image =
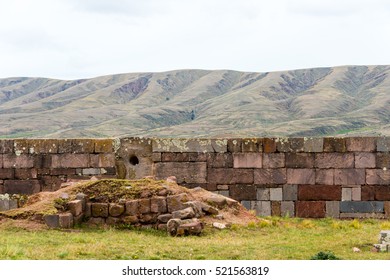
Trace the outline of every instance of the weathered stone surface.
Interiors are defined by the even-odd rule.
[[[190,207],[194,210],[196,219],[201,217],[205,215],[204,214],[202,208],[203,203],[199,201],[190,201],[183,204],[187,205],[186,206]]]
[[[99,217],[93,217],[89,218],[89,219],[87,223],[91,225],[104,225],[105,223],[105,218]]]
[[[287,169],[287,184],[310,184],[314,185],[315,183],[315,170],[311,169]]]
[[[283,188],[283,201],[293,201],[297,200],[298,186],[296,185],[284,185]]]
[[[74,224],[73,217],[74,216],[70,213],[63,213],[58,215],[59,217],[59,224],[60,228],[72,228]]]
[[[211,196],[207,197],[206,202],[210,205],[211,205],[220,209],[227,205],[227,201],[226,197],[219,195],[213,194],[215,195],[209,195]]]
[[[337,218],[339,218],[340,214],[340,202],[338,201],[326,201],[326,217]]]
[[[375,186],[373,187],[374,189],[375,200],[382,201],[390,201],[390,186],[386,185],[381,185],[383,186]]]
[[[82,175],[90,176],[93,175],[100,175],[101,173],[101,169],[99,168],[86,168],[81,170]]]
[[[364,201],[370,201],[375,200],[375,191],[374,186],[362,186],[361,189],[361,200]]]
[[[390,137],[379,137],[381,138],[377,138],[377,151],[380,152],[389,152],[390,150]]]
[[[139,220],[138,216],[134,215],[129,215],[131,216],[126,216],[122,218],[122,222],[126,224],[136,224],[140,221]]]
[[[304,146],[303,148],[304,152],[312,152],[310,153],[319,152],[323,152],[323,138],[306,138],[304,142]]]
[[[93,217],[108,217],[109,210],[108,203],[92,203],[91,206],[91,213]]]
[[[255,204],[256,215],[261,216],[271,216],[271,202],[269,201],[257,201]]]
[[[210,152],[224,153],[227,152],[227,139],[153,139],[152,142],[152,151],[155,152],[201,152],[205,153]]]
[[[217,185],[217,190],[227,190],[228,192],[229,188],[229,185]]]
[[[113,217],[117,217],[123,214],[125,210],[125,207],[123,205],[114,203],[110,203],[109,206],[109,215]]]
[[[390,201],[385,201],[384,204],[385,218],[388,219],[390,218]]]
[[[7,199],[0,199],[0,211],[8,211],[10,209],[9,204],[9,200]]]
[[[208,183],[215,184],[253,184],[253,180],[254,176],[253,173],[253,169],[220,168],[211,168],[207,170],[207,175]]]
[[[114,146],[113,144],[114,140],[112,139],[94,139],[94,149],[95,153],[110,153],[114,152]]]
[[[340,213],[340,218],[343,219],[347,218],[348,219],[352,219],[350,218],[357,219],[384,219],[385,215],[384,213],[380,213],[374,212],[372,213]]]
[[[321,218],[325,217],[326,211],[326,205],[325,201],[297,201],[296,204],[296,215],[297,217],[306,218]]]
[[[324,138],[324,152],[340,152],[342,153],[347,151],[346,146],[346,140],[343,138]]]
[[[384,203],[379,201],[341,201],[340,204],[340,212],[343,213],[365,213],[380,212],[380,213],[384,212]]]
[[[263,152],[268,153],[272,153],[276,152],[277,145],[276,140],[275,138],[264,138],[263,141]]]
[[[263,139],[259,138],[246,138],[242,139],[242,152],[246,152],[244,153],[251,152],[262,152],[263,148]]]
[[[346,138],[346,143],[347,151],[367,152],[372,152],[376,150],[376,142],[374,137],[352,137],[350,138]]]
[[[241,201],[242,206],[246,208],[247,210],[251,210],[255,207],[252,207],[253,203],[255,203],[255,201],[248,201],[245,200]]]
[[[260,153],[235,153],[233,154],[234,164],[233,162],[234,168],[261,168],[262,166],[262,154]]]
[[[159,152],[155,153],[152,153],[152,161],[155,162],[161,162],[162,160],[162,153],[158,153]]]
[[[295,203],[292,201],[282,201],[281,204],[281,216],[287,217],[286,216],[290,217],[294,217],[295,215]]]
[[[277,151],[282,152],[302,152],[303,150],[304,142],[304,138],[290,138],[286,139],[282,138],[278,138],[280,139],[277,139]]]
[[[318,200],[328,201],[341,200],[341,187],[339,186],[316,185],[299,185],[298,188],[298,200],[306,201],[311,200],[317,201]]]
[[[207,155],[207,166],[210,168],[232,168],[233,166],[233,158],[232,154],[228,153],[210,153],[208,154]]]
[[[273,201],[282,201],[283,197],[283,189],[281,188],[270,188],[270,200]]]
[[[155,174],[157,179],[164,179],[168,177],[173,175],[177,177],[178,183],[207,183],[207,166],[206,162],[161,162],[155,163]]]
[[[38,174],[37,171],[37,169],[33,168],[28,168],[30,169],[24,168],[18,168],[16,169],[15,170],[15,179],[24,180],[32,179],[36,179]]]
[[[145,198],[143,199],[139,199],[138,202],[138,211],[140,214],[144,214],[151,213],[151,200],[149,198]]]
[[[365,169],[335,169],[334,172],[334,183],[337,185],[356,185],[365,184],[366,175],[365,173]]]
[[[184,209],[185,207],[186,209],[186,205],[184,205],[184,203],[189,201],[187,194],[183,193],[181,193],[181,194],[169,196],[167,196],[167,204],[168,212],[172,213],[172,212]]]
[[[38,180],[6,180],[4,183],[4,192],[10,194],[33,194],[39,192],[40,192],[41,188],[40,184]]]
[[[0,140],[0,154],[5,154],[12,153],[13,151],[14,144],[14,140]]]
[[[144,214],[140,214],[139,218],[139,222],[140,222],[144,224],[153,224],[157,222],[157,216],[159,216],[155,213],[146,213]]]
[[[112,217],[110,216],[106,218],[105,222],[107,225],[111,225],[111,226],[120,224],[122,221],[123,220],[117,217]]]
[[[366,183],[369,185],[389,185],[390,183],[390,170],[376,169],[367,169],[366,172]]]
[[[376,166],[376,158],[374,153],[362,152],[359,152],[355,153],[355,168],[375,168]]]
[[[264,184],[262,185],[269,184],[284,184],[287,182],[286,173],[286,169],[282,168],[280,169],[258,169],[254,170],[254,183],[257,184]]]
[[[270,199],[270,188],[260,187],[261,188],[257,188],[257,200],[262,201],[269,201]]]
[[[202,211],[206,213],[207,214],[214,215],[218,215],[219,213],[219,211],[215,208],[207,204],[203,203],[202,204]]]
[[[341,200],[344,201],[352,201],[352,188],[348,188],[348,187],[346,188],[342,188],[342,193]]]
[[[42,176],[40,181],[42,182],[41,191],[55,191],[59,189],[60,189],[61,185],[63,182],[60,176],[49,176],[43,175],[45,176]]]
[[[92,212],[91,214],[92,208],[92,203],[88,202],[85,205],[85,209],[84,214],[86,218],[88,218],[92,216]]]
[[[43,217],[44,221],[49,228],[58,228],[60,227],[59,220],[59,215],[57,214],[54,214],[50,215],[46,215]]]
[[[316,169],[315,171],[316,179],[315,177],[315,182],[316,184],[325,185],[333,185],[334,183],[334,169]]]
[[[281,216],[281,201],[271,201],[271,215],[274,216]]]
[[[359,186],[357,187],[352,187],[351,190],[351,195],[352,201],[361,201],[361,187]]]
[[[390,230],[381,230],[380,233],[379,243],[390,243]]]
[[[162,223],[167,223],[171,218],[172,220],[172,214],[168,213],[166,214],[162,214],[157,217],[158,221]]]
[[[18,208],[18,200],[16,199],[10,199],[9,202],[9,208],[10,210]]]
[[[316,153],[315,156],[315,167],[320,168],[354,168],[354,154],[352,153]]]
[[[187,207],[187,208],[180,210],[172,212],[172,218],[175,219],[188,219],[196,217],[195,212],[192,207]]]
[[[78,216],[82,213],[83,207],[82,201],[80,200],[73,200],[69,202],[68,201],[68,206],[69,210],[72,214],[74,216]]]
[[[85,168],[89,167],[89,154],[56,154],[52,155],[52,168]]]
[[[313,168],[314,166],[314,154],[312,153],[286,153],[286,167],[291,168]]]
[[[177,230],[177,235],[200,235],[203,229],[204,228],[202,223],[198,221],[195,221],[191,223],[184,223],[179,226]]]
[[[242,139],[228,139],[227,142],[227,150],[229,153],[242,152]]]
[[[24,154],[17,155],[13,154],[4,154],[3,157],[3,168],[33,168],[34,166],[34,158],[32,155]]]
[[[167,206],[166,197],[152,197],[151,200],[151,212],[154,213],[166,213],[167,211]]]
[[[221,229],[225,229],[226,228],[226,224],[215,222],[214,221],[213,226],[214,228]]]
[[[256,186],[252,185],[232,185],[230,188],[230,197],[238,201],[245,200],[250,200],[255,198],[256,196]]]
[[[385,168],[389,169],[390,167],[390,153],[377,153],[376,156],[376,166],[373,167],[381,168]]]
[[[283,153],[263,153],[263,168],[281,168],[285,167],[285,154]]]
[[[15,169],[8,168],[6,169],[0,168],[0,177],[1,181],[3,179],[13,179],[14,177],[14,171]]]

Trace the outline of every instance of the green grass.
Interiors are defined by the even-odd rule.
[[[201,236],[171,237],[164,232],[149,230],[109,229],[100,229],[80,228],[72,231],[48,230],[30,231],[18,228],[0,229],[0,259],[151,259],[155,260],[172,259],[200,260],[205,259],[303,259],[307,260],[319,252],[331,252],[340,259],[390,259],[390,253],[377,253],[371,252],[372,244],[377,243],[378,236],[381,229],[390,229],[389,221],[364,220],[342,221],[328,219],[314,220],[291,218],[269,218],[268,221],[251,224],[245,227],[235,225],[230,229],[221,231],[208,228]],[[358,253],[353,252],[352,247],[357,247],[362,251]]]

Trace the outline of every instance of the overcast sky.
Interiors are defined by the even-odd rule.
[[[0,0],[0,78],[18,76],[48,77],[66,79],[84,78],[116,73],[162,71],[178,69],[226,69],[260,72],[325,66],[373,64],[390,64],[390,1],[384,0],[187,0]]]

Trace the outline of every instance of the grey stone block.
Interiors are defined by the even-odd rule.
[[[247,201],[243,200],[242,202],[241,200],[241,203],[246,209],[251,210],[251,201]]]
[[[59,215],[55,214],[53,215],[46,215],[43,217],[44,221],[49,228],[59,228]]]
[[[383,213],[384,211],[384,202],[376,201],[341,201],[340,204],[340,212],[343,213],[378,213],[376,212]]]
[[[297,199],[297,185],[284,185],[283,188],[283,200],[286,201],[296,201]]]
[[[304,144],[303,148],[304,152],[323,152],[323,142],[324,142],[323,138],[308,138],[304,140]]]
[[[379,241],[380,243],[387,242],[385,243],[390,243],[390,230],[382,230],[380,233],[380,237]]]
[[[390,151],[390,137],[382,137],[377,139],[377,151],[380,152],[386,152]]]
[[[351,201],[352,199],[352,189],[347,187],[348,188],[342,188],[342,201]]]
[[[284,216],[294,217],[295,215],[295,203],[292,201],[282,201],[281,204],[281,215]]]
[[[217,193],[224,196],[229,197],[229,191],[227,190],[220,190],[222,191],[218,191]]]
[[[326,201],[326,217],[337,218],[341,217],[340,216],[340,202],[338,201]]]
[[[269,201],[257,201],[256,206],[256,215],[261,216],[271,216],[271,202]]]
[[[88,175],[86,176],[95,175],[100,175],[101,173],[101,169],[99,168],[84,168],[86,169],[82,169],[82,175]]]
[[[340,217],[341,219],[345,218],[354,219],[383,219],[385,218],[385,214],[381,213],[340,213]]]
[[[18,200],[14,199],[10,199],[9,202],[9,207],[10,211],[11,209],[15,209],[18,208]]]
[[[281,188],[270,188],[270,200],[273,201],[282,201],[283,195],[283,189]]]
[[[268,188],[257,188],[257,200],[262,201],[266,201],[270,200],[270,189]]]
[[[9,200],[7,199],[3,199],[5,200],[0,200],[0,211],[8,211],[9,209]]]
[[[74,224],[73,217],[74,216],[70,213],[69,213],[58,214],[59,218],[59,224],[60,228],[72,228]]]

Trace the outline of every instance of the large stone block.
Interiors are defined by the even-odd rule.
[[[301,152],[303,151],[304,143],[304,138],[278,138],[276,142],[277,142],[277,151],[282,152]]]
[[[319,201],[317,200],[324,201],[341,200],[341,187],[339,186],[314,185],[313,185],[299,185],[298,188],[298,200],[307,201]]]
[[[74,224],[73,215],[70,213],[62,213],[58,215],[59,217],[59,224],[60,228],[72,228]]]
[[[208,183],[215,184],[227,184],[231,185],[236,184],[253,184],[254,177],[254,173],[253,169],[242,169],[234,168],[236,169],[228,168],[212,168],[207,170],[207,175],[208,175],[207,179]]]
[[[181,194],[169,196],[167,196],[167,204],[168,212],[171,213],[175,211],[181,210],[187,207],[184,203],[188,202],[189,200],[187,194],[183,193],[181,193]]]
[[[277,148],[276,138],[264,138],[263,141],[263,152],[268,153],[275,153]]]
[[[109,206],[109,215],[113,217],[117,217],[121,215],[125,212],[125,206],[120,204],[114,203],[110,203]]]
[[[286,156],[286,167],[289,168],[313,168],[314,166],[314,154],[312,153],[287,153]]]
[[[139,205],[138,207],[139,201],[137,200],[128,200],[130,201],[126,201],[125,206],[125,211],[126,215],[133,216],[134,216],[138,215],[138,211]]]
[[[365,169],[335,169],[334,172],[334,183],[337,185],[358,185],[365,184]]]
[[[352,187],[351,190],[351,195],[352,201],[361,201],[361,187],[359,186],[355,187]]]
[[[283,153],[263,153],[263,168],[284,168],[285,166],[285,154]]]
[[[290,217],[294,217],[295,215],[295,202],[291,201],[282,201],[281,204],[281,216],[287,217],[286,216]]]
[[[229,193],[231,198],[232,198],[238,201],[247,200],[255,200],[257,195],[257,193],[256,186],[252,185],[234,185],[230,187],[230,191]]]
[[[0,199],[0,212],[3,211],[8,211],[10,208],[9,204],[10,200],[8,199]]]
[[[74,216],[80,216],[78,215],[82,214],[83,206],[82,200],[74,200],[69,202],[68,201],[68,206],[69,210],[72,214]]]
[[[257,200],[262,201],[269,201],[270,199],[270,188],[262,187],[258,187],[257,190]]]
[[[377,138],[377,151],[380,152],[389,152],[390,150],[390,137],[379,137],[381,138]]]
[[[382,201],[390,201],[390,186],[388,185],[384,185],[380,186],[374,186],[374,194],[375,200]]]
[[[323,138],[305,138],[303,150],[304,152],[308,152],[312,153],[317,152],[323,152],[324,141]]]
[[[337,218],[339,218],[340,214],[340,202],[338,201],[326,201],[326,217]]]
[[[375,168],[376,166],[376,158],[374,153],[362,152],[359,152],[355,153],[355,168]]]
[[[271,216],[271,202],[269,201],[256,201],[255,205],[256,215],[259,216]]]
[[[166,213],[167,211],[167,204],[166,197],[152,197],[151,200],[151,212],[154,213]]]
[[[207,164],[208,168],[232,168],[233,166],[233,158],[232,154],[228,153],[208,153],[207,156]]]
[[[243,139],[242,140],[242,152],[262,152],[263,150],[263,139],[259,138],[245,138]]]
[[[82,154],[87,153],[87,154],[92,153],[94,153],[95,145],[95,140],[93,139],[72,139],[72,152],[74,153],[78,153]]]
[[[21,168],[19,169],[15,169],[15,175],[14,173],[15,179],[24,180],[32,179],[36,179],[38,174],[37,169],[33,168],[28,168],[30,169],[25,168]]]
[[[384,212],[384,203],[379,201],[341,201],[340,204],[340,212],[343,213],[367,213],[380,212],[380,213]]]
[[[32,154],[54,154],[58,152],[58,148],[59,144],[57,139],[32,139],[30,140],[29,141],[29,153]]]
[[[270,188],[270,200],[273,201],[282,201],[283,199],[283,189],[281,188]]]
[[[297,201],[296,204],[296,215],[297,217],[306,218],[324,218],[326,214],[326,205],[325,201]]]
[[[100,168],[103,167],[115,167],[115,154],[111,153],[102,153],[100,154],[91,154],[90,157],[90,167]]]
[[[284,185],[283,188],[283,200],[286,201],[296,201],[298,196],[298,186],[296,185]]]
[[[13,140],[0,140],[0,154],[9,154],[13,152],[14,142]]]
[[[89,167],[90,163],[89,158],[89,154],[60,154],[56,155],[52,155],[52,168],[85,168]]]
[[[151,213],[151,200],[149,199],[139,199],[138,206],[138,210],[140,214],[146,214]]]
[[[153,139],[152,144],[152,151],[155,152],[201,152],[205,153],[210,152],[224,153],[227,152],[227,139]]]
[[[346,139],[342,138],[324,138],[324,152],[339,152],[343,153],[347,151],[346,144]]]
[[[93,217],[101,217],[105,218],[108,217],[109,211],[109,207],[108,203],[92,203],[91,206],[91,213]]]
[[[271,201],[271,215],[274,216],[281,216],[281,201]]]
[[[54,214],[50,215],[45,215],[43,218],[46,225],[50,228],[59,228],[59,215],[57,214]]]
[[[233,154],[234,164],[233,162],[234,168],[261,168],[262,166],[262,154],[260,153],[235,153]]]
[[[6,168],[33,168],[34,166],[34,158],[32,155],[24,154],[17,155],[13,154],[4,154],[3,157],[3,167]]]
[[[12,194],[33,194],[41,191],[41,186],[38,180],[6,180],[4,183],[4,189],[5,193]]]
[[[315,170],[313,169],[287,169],[287,184],[310,184],[314,185],[315,183]]]
[[[278,169],[255,169],[254,172],[254,183],[257,184],[264,184],[262,185],[269,184],[285,184],[287,181],[286,169],[285,168],[282,168]]]
[[[315,167],[320,168],[354,168],[354,154],[352,153],[318,153],[316,154],[315,155]]]
[[[346,143],[347,151],[366,152],[374,152],[376,149],[376,141],[374,137],[353,137],[351,138],[346,138]]]
[[[366,172],[366,183],[369,185],[389,185],[390,183],[390,170],[376,169],[367,169]]]
[[[366,186],[361,186],[361,200],[364,201],[370,201],[375,200],[375,186],[370,186],[364,185]]]
[[[59,189],[60,189],[61,185],[63,182],[60,176],[49,176],[45,175],[41,177],[41,191],[55,191]]]
[[[349,187],[345,188],[342,188],[342,195],[341,200],[344,201],[352,201],[352,188],[348,188]]]
[[[10,168],[4,169],[0,168],[0,180],[7,179],[13,179],[14,177],[14,171],[15,169]]]
[[[155,166],[155,174],[157,179],[165,179],[171,176],[176,176],[178,183],[207,183],[207,166],[206,162],[159,162],[154,164]]]
[[[229,153],[242,152],[242,139],[228,139],[227,142],[227,150]]]
[[[114,144],[113,146],[114,140],[112,139],[95,139],[94,142],[95,147],[94,148],[95,153],[113,153],[114,151]]]
[[[376,166],[373,167],[376,168],[374,167],[380,168],[384,168],[389,169],[390,167],[390,153],[377,153],[376,156]]]
[[[334,183],[334,169],[316,169],[315,172],[315,183],[321,185],[333,185]]]

